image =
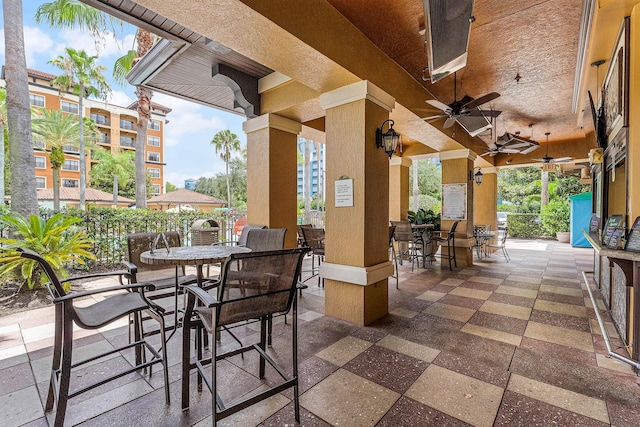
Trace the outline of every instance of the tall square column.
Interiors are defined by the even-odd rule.
[[[476,154],[467,149],[448,151],[440,153],[440,157],[442,165],[442,182],[443,186],[450,184],[466,184],[466,211],[456,230],[455,239],[456,262],[459,268],[473,264],[473,252],[472,250],[474,242],[473,235],[474,213],[474,189],[475,183],[470,177],[470,172],[473,172]],[[446,201],[446,194],[443,194],[443,213],[441,223],[441,230],[448,230],[455,221],[455,219],[445,219]],[[446,246],[440,249],[446,253],[447,249]]]
[[[297,243],[297,136],[301,131],[301,124],[297,122],[272,114],[267,114],[248,120],[243,125],[243,129],[247,135],[247,222],[253,224],[263,224],[271,228],[286,228],[285,247],[295,247]]]
[[[409,207],[409,168],[412,164],[412,159],[401,157],[393,157],[389,163],[389,220],[407,220]]]
[[[474,190],[473,216],[476,224],[490,225],[492,230],[497,230],[497,171],[495,167],[481,168],[483,179],[481,185],[473,184]]]
[[[369,82],[362,81],[321,95],[320,102],[325,111],[327,183],[325,226],[326,230],[325,251],[325,262],[321,268],[321,274],[325,279],[325,314],[362,325],[370,323],[388,313],[388,277],[393,274],[393,266],[388,259],[389,193],[389,158],[383,150],[376,148],[375,137],[376,130],[386,120],[395,103],[394,99]],[[335,182],[346,178],[353,181],[353,206],[336,207]]]

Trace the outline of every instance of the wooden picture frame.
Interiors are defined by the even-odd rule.
[[[629,17],[625,17],[621,25],[609,62],[603,85],[604,93],[603,101],[605,114],[606,128],[606,135],[609,136],[623,126],[628,126],[629,113],[629,103],[628,99],[629,93],[629,48],[630,21]]]

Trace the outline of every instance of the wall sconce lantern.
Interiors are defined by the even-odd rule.
[[[469,171],[469,180],[471,181],[475,181],[476,184],[479,185],[482,183],[483,178],[483,174],[480,167],[476,168],[473,168],[475,169]]]
[[[376,144],[377,148],[383,148],[387,155],[391,158],[396,151],[399,142],[400,144],[400,152],[402,152],[402,147],[401,136],[393,130],[394,121],[389,119],[385,120],[380,128],[376,129]],[[382,132],[383,126],[388,122],[390,122],[388,131],[384,133]]]

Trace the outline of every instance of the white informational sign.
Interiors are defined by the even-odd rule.
[[[335,181],[335,207],[353,207],[353,179],[340,179]]]
[[[466,220],[467,216],[467,184],[442,184],[442,212],[441,219],[446,220]]]

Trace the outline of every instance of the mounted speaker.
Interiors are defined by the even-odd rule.
[[[432,84],[467,65],[466,64],[471,20],[472,22],[473,0],[423,0],[425,15],[425,41],[428,52],[428,64]]]

